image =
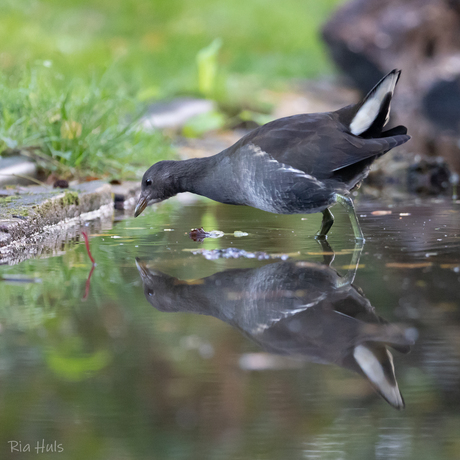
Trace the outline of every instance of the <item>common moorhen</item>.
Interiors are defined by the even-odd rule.
[[[141,194],[135,210],[135,216],[140,215],[147,205],[167,199],[181,192],[190,192],[205,196],[221,203],[251,206],[268,212],[284,214],[323,212],[323,220],[317,238],[325,238],[335,219],[329,209],[336,203],[342,204],[348,212],[356,239],[363,240],[363,235],[359,225],[350,194],[368,174],[373,161],[393,148],[410,140],[406,127],[400,126],[382,131],[389,118],[391,99],[401,72],[394,69],[384,77],[360,103],[342,108],[333,112],[293,115],[272,121],[248,133],[232,146],[213,156],[179,161],[160,161],[149,168],[143,176]]]

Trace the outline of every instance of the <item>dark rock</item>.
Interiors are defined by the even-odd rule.
[[[53,185],[53,188],[68,188],[69,186],[69,184],[67,180],[59,179],[55,181]]]
[[[433,124],[437,125],[439,129],[446,130],[450,130],[454,132],[460,132],[460,75],[456,78],[451,80],[439,80],[432,86],[424,96],[422,102],[424,113]]]
[[[397,96],[392,103],[397,122],[406,125],[413,139],[405,149],[422,155],[443,156],[451,169],[460,172],[460,150],[458,144],[460,131],[460,0],[353,0],[339,8],[323,29],[323,35],[335,62],[363,92],[368,91],[380,77],[395,68],[403,69],[402,78],[398,85]]]
[[[368,91],[375,83],[377,79],[396,67],[403,69],[405,78],[398,87],[402,86],[404,81],[414,89],[424,92],[443,76],[447,79],[460,73],[460,63],[455,58],[460,49],[460,11],[458,0],[354,0],[339,8],[323,29],[323,36],[336,63],[364,91]]]
[[[138,199],[141,187],[140,181],[126,181],[120,184],[114,184],[111,186],[114,197],[114,208],[117,210],[126,212],[131,213],[133,211]]]
[[[411,165],[408,170],[407,178],[409,191],[426,195],[438,195],[450,190],[450,182],[451,172],[446,162],[442,158],[438,157],[436,158],[424,158]]]
[[[114,194],[114,208],[117,210],[123,211],[124,209],[125,199],[125,195],[119,194]]]

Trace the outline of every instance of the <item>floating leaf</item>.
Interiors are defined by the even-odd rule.
[[[379,210],[377,211],[373,211],[372,210],[371,215],[377,216],[381,216],[390,215],[392,214],[392,211],[383,210]]]
[[[410,268],[408,269],[417,268],[424,268],[432,266],[432,263],[428,262],[414,263],[398,263],[394,262],[396,263],[386,263],[385,267],[390,268]]]

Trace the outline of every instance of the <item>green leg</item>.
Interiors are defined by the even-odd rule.
[[[358,221],[354,207],[353,202],[350,198],[342,195],[336,194],[336,201],[342,205],[346,210],[349,216],[352,226],[354,234],[356,240],[360,240],[364,242],[364,237]]]
[[[339,287],[347,285],[351,285],[354,281],[354,280],[359,264],[360,257],[364,246],[364,239],[356,239],[352,257],[348,271],[346,275],[337,283],[337,287]]]
[[[362,253],[364,246],[364,240],[355,239],[355,245],[349,267],[347,272],[345,276],[341,277],[336,280],[336,287],[339,288],[351,285],[354,281],[357,270],[359,266],[360,257]],[[323,263],[329,266],[333,261],[335,257],[334,251],[329,244],[325,239],[318,239],[318,243],[320,244],[322,249],[324,253],[323,258]]]
[[[335,254],[332,248],[329,244],[326,239],[316,238],[317,241],[321,247],[321,248],[323,252],[323,264],[328,266],[332,265],[330,264],[334,261],[335,255]]]
[[[332,226],[334,222],[334,217],[329,208],[326,208],[323,212],[323,217],[320,231],[316,234],[315,238],[319,240],[323,240],[327,238],[327,234]]]

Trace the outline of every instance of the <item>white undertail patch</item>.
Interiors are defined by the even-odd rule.
[[[354,350],[353,355],[356,361],[364,373],[368,378],[388,401],[395,407],[402,408],[404,405],[397,383],[390,382],[386,376],[382,365],[372,351],[367,347],[363,345],[358,345]],[[392,356],[386,349],[387,355],[394,374],[394,368]]]
[[[381,105],[387,93],[391,93],[393,96],[394,89],[399,77],[399,72],[395,72],[389,74],[378,86],[375,91],[366,101],[358,111],[350,124],[351,133],[355,135],[359,135],[366,131],[372,124],[380,111]],[[384,125],[388,122],[390,110],[390,106],[389,108]]]

